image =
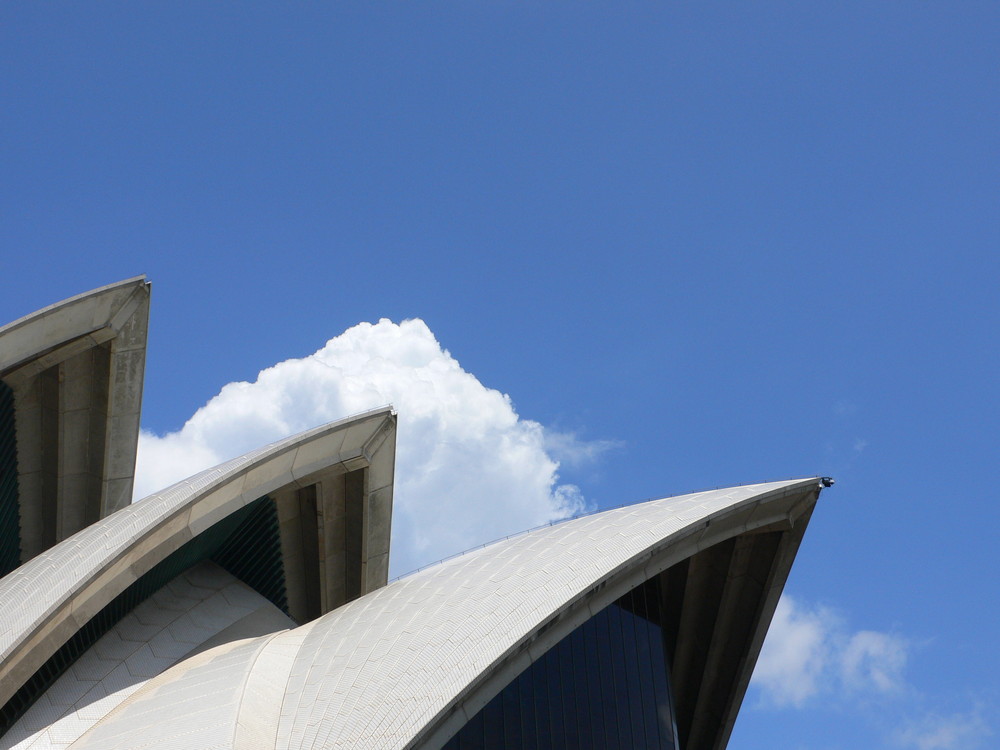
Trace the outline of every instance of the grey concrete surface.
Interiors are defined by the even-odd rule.
[[[0,377],[14,392],[21,530],[21,563],[28,560],[86,526],[129,504],[131,498],[142,396],[150,287],[143,277],[136,277],[59,302],[0,328]]]

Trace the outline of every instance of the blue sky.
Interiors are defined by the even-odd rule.
[[[410,429],[457,452],[453,417],[486,414],[469,462],[516,437],[528,452],[544,515],[730,484],[809,475],[833,475],[788,582],[787,632],[801,650],[769,662],[777,679],[751,687],[731,748],[987,748],[1000,732],[998,507],[991,484],[997,467],[1000,238],[1000,6],[990,3],[684,4],[452,3],[264,4],[145,3],[5,4],[0,12],[0,317],[4,322],[81,291],[144,272],[154,284],[143,423],[152,441],[175,433],[211,399],[223,433],[225,384],[304,372],[310,400],[322,382],[339,393],[335,406],[367,403],[351,388],[376,375],[399,409],[439,404]],[[505,520],[484,516],[476,535],[531,516],[527,505]],[[453,540],[418,546],[425,558],[448,553]],[[439,454],[414,452],[407,466],[418,472]],[[359,361],[320,379],[346,352]],[[304,407],[285,426],[325,412]]]

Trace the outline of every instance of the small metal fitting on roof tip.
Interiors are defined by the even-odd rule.
[[[834,485],[836,481],[831,477],[825,476],[820,478],[820,485],[824,488],[828,488]]]

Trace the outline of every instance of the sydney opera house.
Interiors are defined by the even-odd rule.
[[[387,583],[397,419],[391,408],[374,409],[268,445],[131,503],[146,348],[150,285],[140,276],[72,298],[0,327],[0,748],[241,748],[642,748],[704,750],[725,748],[789,568],[825,480],[812,478],[716,490],[646,502],[553,524],[469,552]]]

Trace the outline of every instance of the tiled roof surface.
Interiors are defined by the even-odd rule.
[[[764,509],[774,501],[807,491],[818,480],[810,479],[738,487],[664,499],[599,513],[527,533],[430,567],[343,606],[304,627],[249,643],[237,651],[209,652],[199,669],[186,669],[183,663],[161,676],[172,683],[171,690],[146,690],[83,738],[74,748],[125,748],[139,745],[151,748],[197,747],[358,748],[400,748],[410,746],[429,725],[456,710],[461,720],[479,709],[475,701],[462,705],[483,676],[513,659],[524,667],[552,645],[535,639],[551,620],[575,607],[583,620],[606,604],[595,592],[610,581],[645,565],[652,554],[699,535],[709,523],[724,527],[727,518],[746,523],[746,510]],[[233,696],[242,692],[242,705],[235,705]],[[197,719],[183,713],[197,707]],[[193,701],[182,708],[183,695]]]

